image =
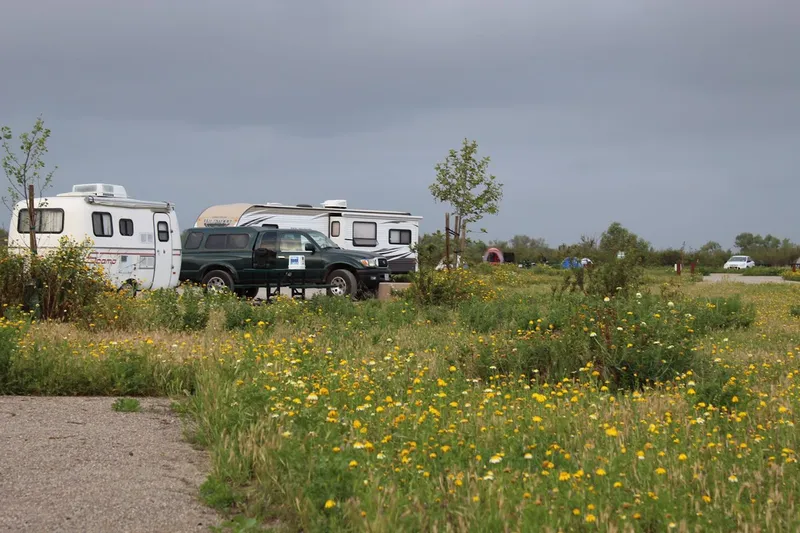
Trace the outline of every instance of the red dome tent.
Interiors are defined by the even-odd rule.
[[[504,262],[504,258],[503,254],[499,249],[495,248],[490,248],[483,254],[483,261],[488,262],[492,264],[499,264]]]

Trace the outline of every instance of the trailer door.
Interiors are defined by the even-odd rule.
[[[328,235],[333,242],[342,248],[345,248],[345,224],[342,215],[337,213],[333,213],[329,215],[328,230]]]
[[[172,251],[172,241],[173,237],[170,225],[170,220],[168,215],[163,213],[154,213],[155,251],[155,261],[153,282],[152,289],[165,288],[169,287],[171,279],[173,262]]]

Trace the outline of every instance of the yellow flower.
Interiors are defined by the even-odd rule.
[[[336,503],[334,500],[328,499],[325,503],[325,509],[330,509],[336,507]]]
[[[618,436],[618,432],[616,428],[614,427],[612,427],[605,430],[606,435],[610,437],[614,437]]]

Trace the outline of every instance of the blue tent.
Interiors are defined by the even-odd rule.
[[[574,268],[582,268],[581,262],[575,257],[567,257],[561,262],[561,267],[565,269]]]

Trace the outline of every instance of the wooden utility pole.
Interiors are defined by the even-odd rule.
[[[34,184],[28,184],[28,201],[29,227],[29,235],[31,252],[34,256],[37,252],[36,233],[35,229],[36,217],[34,206]]]

